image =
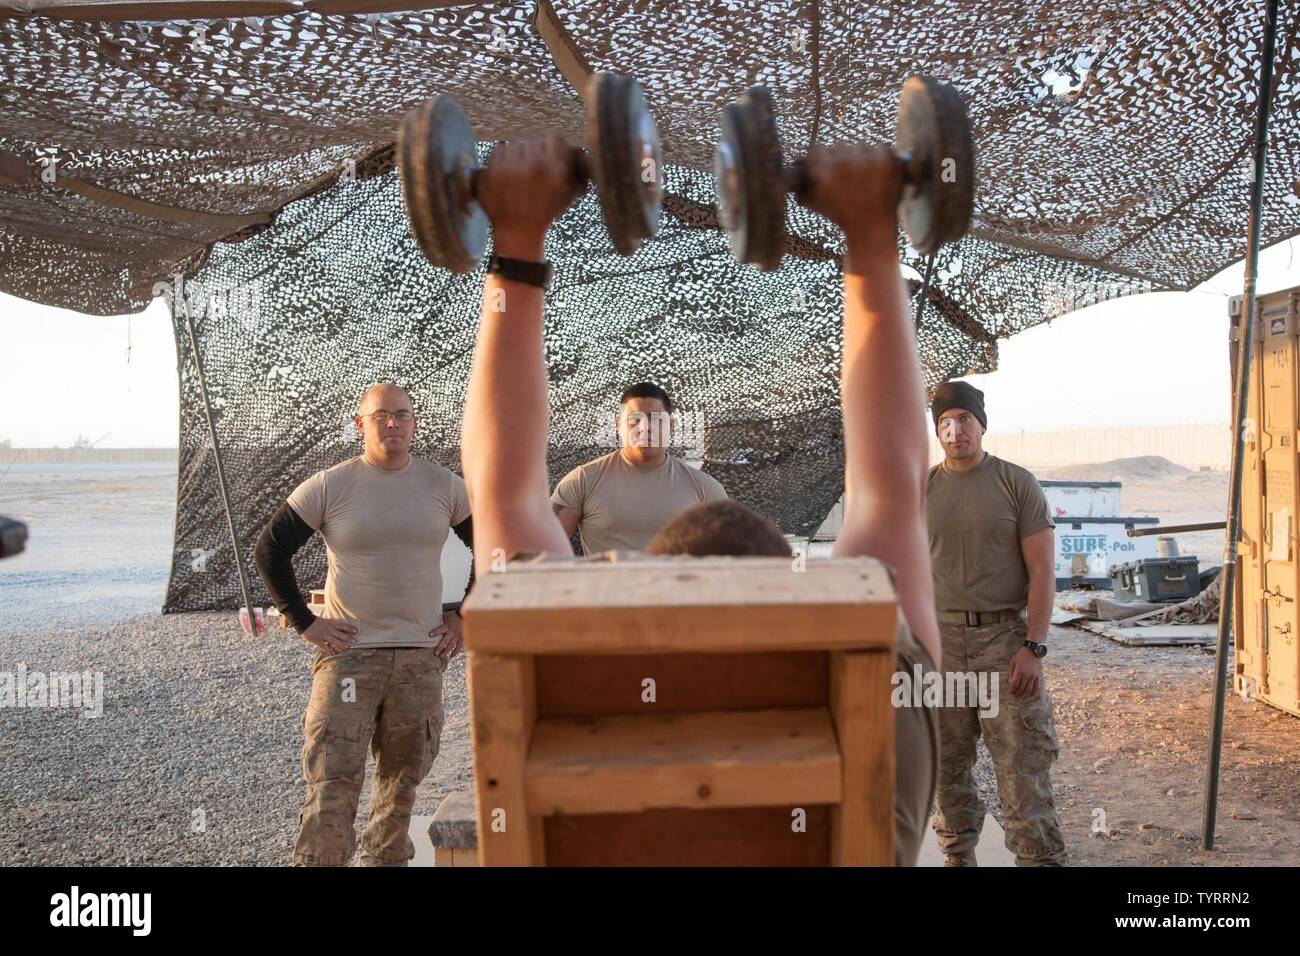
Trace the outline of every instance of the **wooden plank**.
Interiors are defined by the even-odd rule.
[[[455,860],[455,850],[452,848],[434,846],[434,867],[448,867],[456,865]]]
[[[691,712],[827,706],[829,701],[829,655],[824,652],[765,652],[745,654],[540,655],[535,659],[538,717],[590,717]],[[653,702],[645,700],[648,690],[653,690]],[[646,679],[655,682],[647,689]]]
[[[464,606],[468,649],[496,653],[637,653],[682,652],[709,653],[843,649],[893,646],[896,626],[895,593],[884,565],[870,558],[812,560],[799,571],[791,559],[759,557],[709,558],[669,556],[622,562],[560,560],[508,567],[506,571],[482,576]]]
[[[528,806],[541,815],[621,812],[673,807],[796,806],[837,802],[841,789],[840,757],[829,712],[823,708],[608,717],[592,719],[546,718],[537,722],[526,770]]]
[[[890,699],[891,677],[895,669],[895,655],[888,651],[831,654],[831,710],[843,765],[843,792],[837,806],[832,808],[831,858],[834,866],[890,866],[893,862],[894,788],[894,714]]]
[[[477,834],[479,858],[483,865],[544,865],[544,852],[541,821],[530,813],[525,794],[525,762],[536,718],[532,657],[524,656],[499,656],[470,652],[467,667],[477,798]]]
[[[648,810],[636,813],[546,817],[545,824],[548,866],[828,866],[830,858],[830,831],[829,808],[822,804],[798,808],[780,807]],[[795,827],[795,809],[804,811]]]

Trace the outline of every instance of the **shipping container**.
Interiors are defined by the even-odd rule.
[[[1260,699],[1300,717],[1300,654],[1298,648],[1300,577],[1298,573],[1296,516],[1300,511],[1297,495],[1297,403],[1300,396],[1300,380],[1297,376],[1300,287],[1257,297],[1246,418],[1242,434],[1241,536],[1237,556],[1237,575],[1234,599],[1235,690],[1243,696]],[[1229,354],[1235,391],[1237,345],[1240,338],[1242,299],[1235,296],[1230,302]]]

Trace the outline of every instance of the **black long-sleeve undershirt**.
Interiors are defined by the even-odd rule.
[[[300,635],[316,620],[300,590],[292,564],[292,557],[315,532],[287,502],[282,504],[260,534],[254,551],[255,563],[273,601]]]
[[[470,552],[470,559],[469,574],[465,591],[461,602],[447,603],[442,605],[443,612],[455,610],[459,615],[461,605],[472,589],[475,582],[475,575],[473,554],[472,516],[467,518],[458,525],[453,525],[451,529]]]
[[[316,533],[287,502],[282,504],[260,535],[255,548],[255,563],[273,601],[298,633],[303,633],[316,619],[301,592],[292,564],[292,556]],[[472,518],[468,518],[451,529],[473,554]],[[475,581],[472,558],[466,591],[467,596]],[[461,601],[442,605],[443,612],[451,610],[459,611]]]

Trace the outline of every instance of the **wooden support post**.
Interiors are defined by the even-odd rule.
[[[533,657],[526,655],[503,656],[471,651],[468,659],[473,743],[478,784],[477,803],[477,831],[479,859],[482,865],[513,866],[544,866],[544,849],[541,819],[530,815],[526,800],[525,765],[536,718]]]
[[[893,866],[894,715],[890,700],[890,679],[895,667],[894,654],[888,650],[856,652],[834,652],[831,656],[831,709],[841,755],[843,789],[840,804],[832,807],[832,864],[838,866]]]

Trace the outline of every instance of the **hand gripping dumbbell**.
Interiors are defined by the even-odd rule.
[[[957,90],[928,76],[913,76],[903,84],[896,122],[894,152],[902,168],[904,188],[900,204],[900,219],[913,247],[927,255],[965,234],[971,219],[975,179],[974,154],[969,119]],[[785,166],[771,96],[766,88],[755,85],[724,109],[714,163],[720,220],[735,258],[767,272],[778,267],[786,245],[785,194],[792,191],[801,203],[809,186],[803,160]]]
[[[448,94],[435,95],[403,118],[398,137],[398,156],[404,204],[413,232],[430,263],[460,273],[471,271],[482,259],[486,246],[488,221],[477,199],[482,170],[476,158],[474,133],[460,104]],[[573,148],[573,177],[578,184],[594,181],[608,233],[618,253],[628,256],[657,231],[662,203],[662,166],[657,131],[635,78],[602,71],[592,75],[587,92],[586,150]]]

